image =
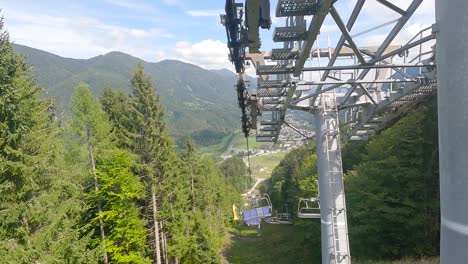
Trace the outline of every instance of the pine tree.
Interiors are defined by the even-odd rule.
[[[102,146],[108,147],[110,143],[110,127],[107,121],[104,113],[98,101],[93,96],[88,88],[85,84],[79,84],[72,99],[72,119],[70,125],[72,133],[73,132],[75,141],[82,147],[87,154],[86,165],[85,167],[90,171],[94,189],[97,193],[99,190],[99,184],[97,174],[96,161],[98,151],[103,151],[99,148]],[[109,258],[107,252],[105,251],[106,239],[106,235],[104,223],[102,218],[99,218],[99,233],[103,257],[103,261],[105,264],[109,263]],[[96,201],[97,215],[102,214],[102,201]]]

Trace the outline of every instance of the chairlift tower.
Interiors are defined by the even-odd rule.
[[[347,215],[340,143],[349,140],[365,140],[407,112],[416,105],[437,92],[434,50],[430,48],[435,42],[437,26],[432,26],[424,29],[406,43],[394,43],[396,38],[424,0],[410,0],[404,8],[385,0],[368,1],[364,0],[357,0],[346,24],[340,15],[339,0],[278,0],[275,17],[286,18],[285,26],[276,27],[273,33],[273,41],[283,43],[282,47],[268,51],[246,53],[240,60],[250,60],[256,68],[256,72],[259,77],[257,90],[255,94],[257,109],[250,109],[251,114],[260,112],[262,116],[254,117],[257,141],[270,141],[275,142],[289,139],[281,134],[283,128],[288,127],[310,141],[310,134],[293,126],[286,116],[288,109],[304,111],[312,114],[315,118],[315,135],[318,160],[322,251],[322,264],[347,264],[352,263],[348,237]],[[367,29],[359,28],[360,33],[353,29],[365,4],[376,4],[394,14],[398,18]],[[326,18],[333,21],[341,34],[334,47],[320,48],[318,38]],[[367,47],[359,44],[360,37],[376,31],[387,33],[380,45]],[[320,74],[320,81],[306,78],[310,72]],[[314,65],[312,61],[321,59],[329,61],[326,66]],[[338,57],[343,59],[337,64]],[[343,65],[343,60],[349,63]],[[465,0],[456,0],[457,3]]]
[[[468,100],[468,21],[466,15],[468,11],[468,2],[464,0],[436,0],[436,13],[438,37],[437,48],[437,60],[439,65],[437,75],[440,87],[438,95],[439,135],[439,153],[441,213],[441,229],[440,260],[441,264],[460,263],[467,263],[468,233],[468,135]]]

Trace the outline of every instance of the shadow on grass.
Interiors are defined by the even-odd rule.
[[[320,231],[320,223],[304,220],[296,221],[294,225],[274,225],[263,223],[261,227],[262,237],[257,238],[257,227],[249,227],[239,224],[229,229],[231,239],[229,248],[223,253],[230,264],[269,264],[273,263],[278,264],[317,264],[321,262]],[[353,259],[353,264],[436,264],[440,263],[439,258],[409,259],[410,258],[396,261],[382,261]]]
[[[257,238],[257,234],[256,227],[237,226],[230,229],[231,239],[231,243],[230,247],[225,254],[229,262],[233,264],[245,264],[249,263],[262,264],[267,264],[275,263],[279,264],[304,263],[320,263],[320,224],[303,226],[299,225],[271,225],[263,223],[261,229],[262,237]]]

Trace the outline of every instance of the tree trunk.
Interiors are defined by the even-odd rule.
[[[159,233],[160,235],[157,217],[157,201],[154,186],[151,191],[152,197],[153,218],[153,227],[155,242],[154,240],[155,248],[155,253],[156,263],[158,264],[162,264],[161,259],[161,255]]]
[[[161,224],[161,230],[162,248],[162,254],[164,259],[164,263],[167,264],[168,264],[168,260],[167,247],[165,231],[162,222]]]
[[[99,190],[98,181],[96,172],[96,168],[95,159],[93,151],[93,148],[90,144],[89,149],[91,164],[92,171],[94,178],[95,191],[98,192]],[[104,264],[108,264],[108,257],[107,253],[105,249],[105,233],[103,219],[99,218],[100,231],[101,241],[104,246],[104,250],[103,261]],[[98,201],[97,206],[99,215],[100,214],[102,213],[102,208],[101,201]]]
[[[20,215],[22,216],[21,224],[22,224],[26,232],[27,236],[27,245],[29,249],[30,245],[30,230],[27,218],[25,214]]]
[[[190,162],[191,181],[191,188],[192,204],[192,211],[195,212],[195,198],[194,181],[193,168],[191,163],[193,162],[191,161]]]

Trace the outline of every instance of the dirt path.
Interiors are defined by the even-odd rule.
[[[257,179],[253,187],[247,192],[241,195],[243,196],[247,196],[251,194],[258,186],[261,182],[262,183],[268,179],[261,178],[257,178]]]

